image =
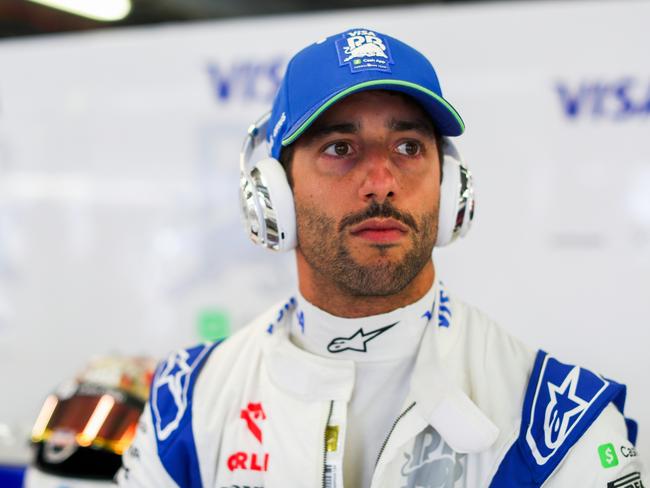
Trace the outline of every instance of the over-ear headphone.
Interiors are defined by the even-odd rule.
[[[284,170],[280,162],[273,158],[264,158],[249,168],[254,151],[265,141],[270,113],[267,113],[253,124],[249,128],[240,153],[240,198],[245,229],[252,241],[274,251],[287,251],[295,248],[297,241],[296,221],[293,195]],[[462,160],[455,146],[449,138],[443,138],[443,157],[438,228],[436,247],[442,247],[467,234],[474,216],[474,193],[471,173]]]

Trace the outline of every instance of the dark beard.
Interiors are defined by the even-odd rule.
[[[345,215],[337,226],[334,219],[323,214],[314,207],[296,204],[296,209],[298,240],[298,245],[306,261],[314,270],[335,283],[337,287],[351,296],[389,296],[402,291],[418,274],[431,258],[437,232],[437,210],[424,214],[418,222],[411,214],[397,210],[389,201],[379,204],[374,201],[365,211]],[[353,259],[345,243],[344,228],[374,217],[392,218],[401,222],[410,227],[411,248],[399,262],[392,262],[387,259],[373,265],[361,265]],[[381,256],[387,256],[391,244],[374,244]]]

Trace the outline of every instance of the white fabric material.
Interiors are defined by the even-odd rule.
[[[296,316],[290,325],[290,338],[292,342],[312,354],[337,359],[348,359],[354,361],[355,367],[354,389],[347,409],[347,427],[343,460],[344,482],[346,486],[364,488],[370,486],[376,460],[382,445],[405,400],[416,355],[423,333],[433,311],[435,286],[419,300],[408,306],[385,314],[353,319],[336,317],[314,306],[298,293]],[[362,350],[350,349],[333,352],[327,347],[338,338],[361,337],[360,331],[368,335],[392,324],[394,325],[365,343]]]
[[[275,308],[216,348],[207,360],[196,382],[190,406],[192,418],[176,433],[193,435],[203,488],[243,486],[271,488],[311,488],[322,485],[327,473],[326,429],[332,411],[344,413],[336,416],[343,436],[351,421],[344,412],[354,396],[355,362],[349,359],[332,359],[307,352],[295,346],[289,338],[289,330],[297,312],[288,305]],[[477,310],[449,297],[449,325],[434,320],[443,312],[434,308],[432,323],[423,330],[401,416],[387,442],[372,475],[371,488],[434,486],[461,488],[488,488],[498,467],[519,433],[523,398],[536,353],[518,342]],[[611,405],[604,410],[547,481],[543,488],[565,488],[569,486],[601,488],[636,471],[647,486],[644,470],[627,439],[623,416]],[[142,417],[136,439],[124,458],[124,468],[117,477],[121,487],[176,487],[159,456],[151,410],[148,406]],[[598,458],[598,447],[610,441],[619,452],[618,465],[603,469]],[[257,403],[265,415],[255,421],[261,433],[256,439],[243,414]],[[341,439],[332,446],[331,459],[336,459]],[[164,448],[173,450],[178,444],[176,438]],[[172,455],[171,460],[177,462],[181,457]],[[350,483],[346,488],[358,488]]]

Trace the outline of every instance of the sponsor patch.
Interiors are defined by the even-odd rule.
[[[258,441],[260,443],[262,443],[262,431],[259,423],[266,419],[266,415],[262,407],[262,403],[248,403],[247,408],[242,410],[241,409],[240,418],[244,420],[249,430]]]
[[[304,312],[301,310],[300,309],[297,313],[298,324],[301,330],[301,333],[304,334],[305,330],[305,323]]]
[[[268,470],[269,454],[267,453],[262,454],[242,452],[240,451],[229,456],[227,460],[227,466],[230,471],[245,470],[250,471],[265,472]]]
[[[644,488],[643,481],[642,483],[640,472],[635,472],[607,483],[607,488]]]
[[[421,487],[444,488],[455,486],[455,482],[462,477],[464,471],[460,457],[446,444],[437,431],[428,425],[425,430],[416,436],[411,453],[405,453],[406,460],[401,469],[401,473],[404,478],[403,488],[417,488]]]
[[[605,468],[609,468],[617,466],[619,462],[614,445],[612,443],[608,443],[602,445],[598,447],[598,452],[602,467]]]
[[[394,326],[399,322],[396,322],[390,325],[365,333],[362,327],[350,337],[341,337],[333,339],[329,344],[327,348],[330,353],[338,353],[347,350],[362,352],[367,352],[366,344],[387,330]]]
[[[240,470],[250,471],[265,472],[268,470],[269,454],[264,452],[253,452],[239,451],[228,456],[226,463],[228,469],[232,472]],[[240,411],[240,419],[244,420],[248,430],[257,441],[261,444],[263,443],[263,432],[260,424],[267,418],[261,403],[249,402],[246,407]]]
[[[439,295],[440,301],[438,319],[438,323],[439,327],[449,327],[451,322],[452,313],[450,307],[450,301],[449,297],[441,287]]]
[[[297,303],[295,297],[291,297],[278,311],[275,322],[269,323],[266,328],[266,332],[271,335],[274,331],[276,327],[280,325],[283,320],[288,314],[291,311],[295,308]]]
[[[329,452],[333,452],[337,451],[338,447],[339,427],[335,425],[333,426],[328,425],[326,428],[325,439],[326,437],[326,450]]]
[[[635,457],[639,454],[635,447],[621,446],[620,451],[623,456],[624,457],[628,458],[629,457]]]
[[[343,34],[341,38],[336,40],[336,47],[340,66],[348,65],[352,73],[353,72],[372,70],[391,72],[390,64],[394,64],[390,51],[387,39],[383,36],[371,31],[361,29],[359,30],[350,30]]]
[[[449,328],[451,324],[452,314],[450,306],[450,299],[443,288],[441,282],[441,287],[439,293],[438,321],[438,326],[441,327]],[[422,318],[426,318],[429,322],[433,317],[433,313],[429,309],[423,313]]]
[[[274,145],[274,142],[280,130],[286,121],[287,117],[285,112],[282,112],[282,113],[279,119],[274,127],[270,137],[269,140],[269,145],[272,146]]]

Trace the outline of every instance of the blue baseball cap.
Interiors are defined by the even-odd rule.
[[[367,29],[358,28],[345,31],[317,42],[298,52],[290,61],[276,96],[268,126],[267,138],[271,157],[278,159],[281,149],[296,141],[324,111],[348,95],[365,90],[387,90],[403,92],[416,100],[430,116],[437,131],[444,136],[458,136],[464,132],[465,126],[461,117],[449,102],[444,99],[436,73],[430,62],[418,51],[395,38]]]

